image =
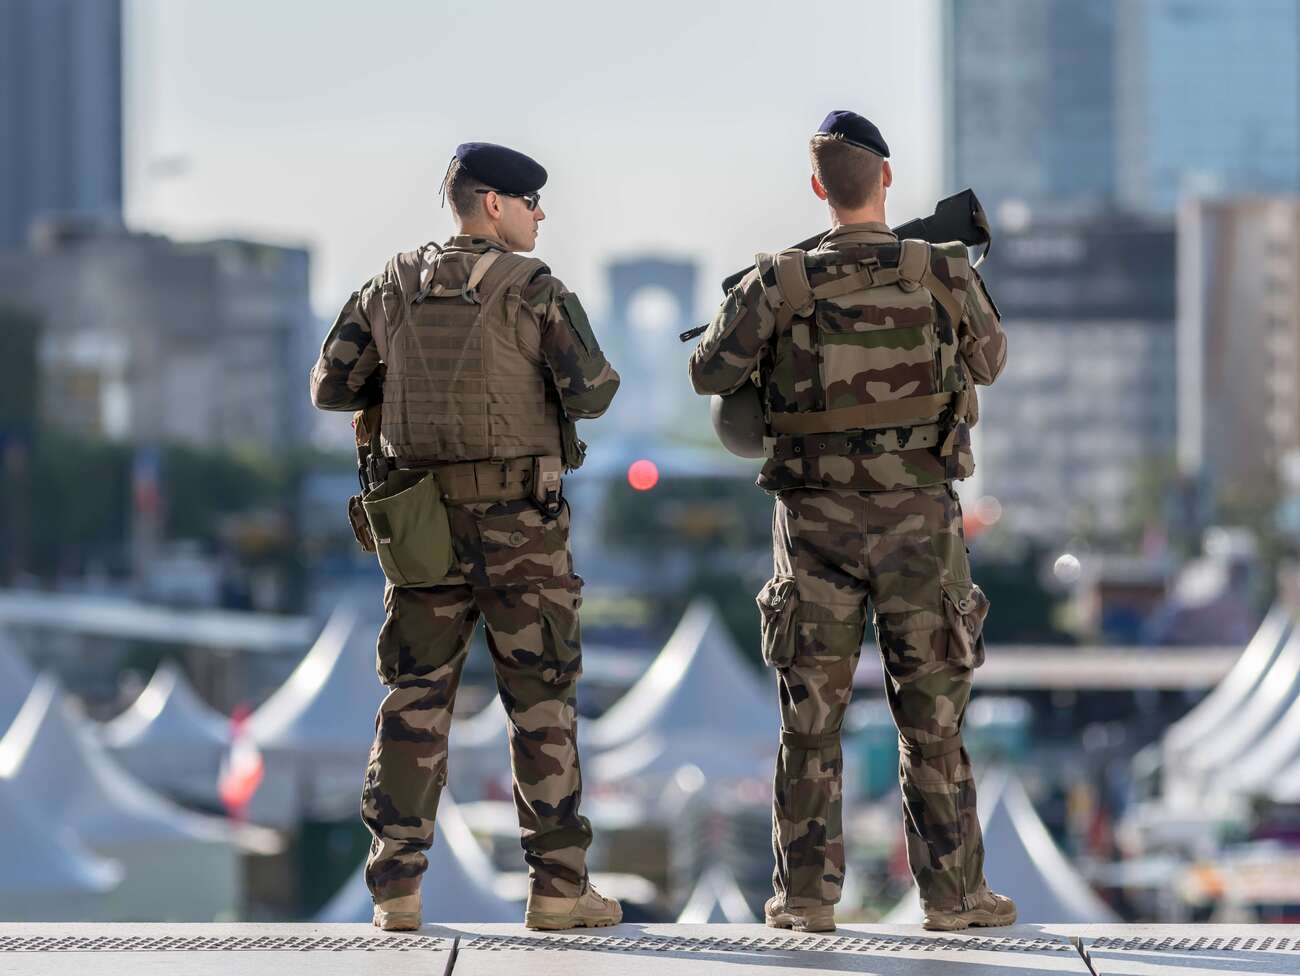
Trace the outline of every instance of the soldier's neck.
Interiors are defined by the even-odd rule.
[[[476,220],[457,221],[457,234],[462,236],[485,237],[504,243],[504,239],[497,229],[489,222]]]
[[[882,200],[870,202],[864,206],[853,210],[830,208],[832,226],[836,228],[845,225],[867,223],[887,223],[883,198]]]

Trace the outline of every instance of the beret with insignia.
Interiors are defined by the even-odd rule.
[[[878,128],[868,120],[854,112],[846,110],[833,110],[826,116],[818,130],[818,134],[824,134],[833,136],[885,158],[889,158],[889,149]]]
[[[547,181],[547,172],[541,165],[527,155],[506,147],[486,142],[472,142],[458,145],[454,156],[472,176],[488,186],[503,193],[526,194],[538,192]]]

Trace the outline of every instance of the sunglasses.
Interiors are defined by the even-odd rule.
[[[496,193],[501,196],[511,197],[516,198],[521,200],[528,211],[535,211],[540,201],[540,192],[535,192],[526,194],[514,193],[496,190],[491,188],[479,188],[474,191],[479,194]]]

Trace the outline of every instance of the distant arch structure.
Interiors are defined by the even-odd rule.
[[[675,258],[640,256],[611,261],[607,266],[611,322],[621,328],[626,328],[630,323],[633,304],[638,294],[648,288],[663,290],[670,296],[677,311],[676,323],[688,323],[694,314],[698,267],[694,261],[686,258]]]

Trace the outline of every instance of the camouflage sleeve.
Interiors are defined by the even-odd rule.
[[[374,340],[372,324],[384,318],[381,295],[385,274],[372,278],[359,292],[354,292],[342,309],[324,342],[320,356],[310,373],[311,394],[314,405],[320,409],[346,411],[363,409],[382,401],[382,376],[379,352]]]
[[[972,280],[967,292],[963,315],[958,330],[960,354],[975,383],[985,385],[992,384],[1004,368],[1007,355],[1007,337],[1000,323],[1000,316],[977,271],[972,270]]]
[[[537,318],[540,334],[540,350],[566,416],[572,420],[597,418],[607,410],[620,384],[620,377],[607,360],[597,341],[583,307],[575,294],[565,289],[560,280],[544,273],[534,280],[525,291],[524,299]]]
[[[775,326],[775,313],[764,292],[757,268],[745,276],[728,294],[691,356],[689,363],[689,371],[694,390],[701,395],[730,393],[740,387],[756,366],[773,334]]]

